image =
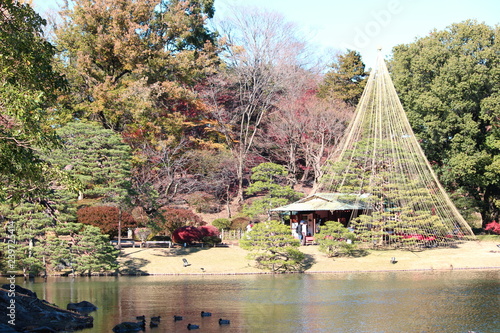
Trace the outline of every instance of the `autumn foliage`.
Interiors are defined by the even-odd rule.
[[[191,226],[186,226],[176,229],[172,234],[172,240],[176,243],[184,243],[191,244],[195,242],[201,241],[202,237],[202,233],[197,227]]]
[[[89,225],[92,225],[100,228],[103,233],[110,235],[110,237],[114,237],[118,235],[118,224],[120,216],[120,212],[117,207],[105,206],[92,206],[79,209],[77,213],[78,222]],[[128,213],[121,211],[121,224],[122,230],[126,230],[126,228],[135,228],[137,224],[133,217]]]
[[[188,209],[180,208],[165,208],[162,215],[163,215],[164,220],[162,228],[164,232],[168,234],[172,233],[178,229],[185,226],[193,226],[195,227],[201,225],[203,222],[201,218],[192,211]]]

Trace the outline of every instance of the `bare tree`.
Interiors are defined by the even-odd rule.
[[[313,184],[314,189],[317,182],[323,174],[323,168],[324,164],[344,134],[347,123],[352,117],[355,108],[341,101],[332,99],[321,99],[315,96],[306,101],[305,113],[301,119],[305,120],[304,128],[301,139],[301,148],[305,161],[306,171],[312,169],[314,173]],[[302,183],[306,181],[308,176],[307,172],[305,172],[302,179]]]
[[[253,8],[243,7],[233,7],[229,18],[221,23],[219,28],[227,43],[227,52],[223,55],[226,65],[218,75],[213,77],[206,95],[211,107],[212,115],[219,125],[219,129],[224,135],[228,146],[236,158],[237,164],[238,192],[237,197],[240,202],[243,198],[243,184],[247,159],[255,143],[256,135],[260,129],[264,117],[285,94],[286,84],[292,74],[303,65],[306,43],[299,38],[300,34],[295,25],[285,21],[282,15]]]

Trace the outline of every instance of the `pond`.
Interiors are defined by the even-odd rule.
[[[146,332],[188,332],[187,323],[200,325],[198,332],[433,332],[451,332],[455,333],[472,331],[485,333],[500,332],[500,271],[430,271],[379,273],[255,275],[142,276],[101,277],[81,278],[55,277],[27,282],[18,281],[23,286],[37,292],[38,296],[63,308],[70,302],[90,301],[100,308],[91,314],[94,318],[94,328],[78,331],[83,333],[98,332],[111,332],[114,326],[123,321],[135,321],[136,315],[161,316],[161,322],[158,328],[146,327]],[[229,319],[231,324],[219,326],[219,318]],[[201,318],[201,311],[212,312],[212,317]],[[185,319],[176,322],[172,319],[174,315],[181,315]]]

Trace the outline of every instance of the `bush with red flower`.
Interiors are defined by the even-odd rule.
[[[500,223],[494,221],[486,225],[485,230],[493,233],[498,234],[500,235]]]

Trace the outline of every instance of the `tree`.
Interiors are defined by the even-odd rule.
[[[290,232],[289,227],[277,221],[273,220],[255,224],[251,231],[247,233],[240,241],[240,245],[243,249],[251,251],[248,258],[256,259],[257,267],[269,270],[273,272],[280,272],[301,271],[305,257],[303,253],[296,248],[300,246],[299,240],[295,239]]]
[[[245,192],[248,194],[261,194],[265,193],[265,196],[257,198],[249,207],[245,207],[243,211],[252,217],[261,214],[266,213],[270,220],[271,216],[271,209],[288,203],[301,197],[302,194],[294,191],[290,186],[286,185],[286,180],[287,172],[284,167],[270,162],[262,163],[252,169],[252,174],[251,178],[253,182],[248,187]]]
[[[324,252],[329,257],[339,256],[343,254],[347,255],[351,253],[356,247],[356,245],[352,243],[355,239],[355,234],[351,232],[339,222],[332,221],[328,221],[321,227],[321,231],[315,235],[315,240],[318,242],[320,251]]]
[[[188,209],[180,208],[166,207],[162,209],[162,222],[158,222],[156,225],[157,228],[164,233],[173,235],[174,231],[182,227],[189,226],[197,227],[203,223],[202,219],[197,215]]]
[[[60,108],[55,107],[57,95],[65,88],[65,79],[54,70],[51,63],[56,50],[43,36],[42,28],[46,23],[28,4],[21,1],[5,0],[0,3],[0,152],[0,200],[8,199],[18,201],[38,191],[43,192],[54,177],[50,169],[37,154],[37,149],[41,147],[54,147],[58,142],[52,125],[62,112]]]
[[[442,31],[433,31],[427,36],[407,45],[400,45],[394,48],[394,57],[392,63],[392,72],[394,83],[409,119],[427,157],[435,169],[443,185],[451,192],[460,192],[474,200],[483,220],[483,228],[488,223],[499,218],[500,169],[499,165],[500,141],[499,121],[500,117],[500,96],[499,43],[500,27],[493,28],[470,20],[452,25]]]
[[[71,264],[73,271],[81,275],[86,275],[90,276],[94,273],[104,273],[116,270],[119,266],[116,261],[119,251],[110,244],[108,235],[102,235],[98,227],[88,225],[83,228],[82,232],[74,237],[74,243],[71,247],[71,252],[74,256],[73,261]]]
[[[352,106],[356,106],[363,92],[366,83],[366,79],[368,75],[365,71],[365,66],[358,51],[348,50],[343,54],[339,54],[331,65],[331,70],[325,75],[324,80],[319,89],[319,93],[322,98],[329,97],[341,100]]]
[[[57,132],[63,142],[64,146],[46,153],[52,164],[72,175],[82,183],[84,187],[79,196],[79,200],[90,199],[92,203],[99,202],[104,203],[109,202],[120,203],[129,195],[130,185],[131,154],[128,146],[122,141],[121,137],[111,130],[102,128],[99,124],[81,121],[74,121],[58,129]]]
[[[305,171],[302,178],[302,182],[307,182],[309,170],[313,170],[313,189],[323,174],[323,168],[327,160],[336,148],[343,135],[348,122],[352,118],[353,112],[353,108],[338,100],[326,99],[319,99],[315,97],[310,97],[312,98],[304,103],[305,112],[298,117],[304,124],[304,131],[301,132],[301,137],[300,152],[304,159],[304,165]]]
[[[217,121],[218,129],[224,136],[227,145],[237,160],[238,201],[243,201],[243,184],[248,158],[255,144],[255,138],[261,126],[264,115],[271,110],[282,94],[285,81],[290,79],[300,67],[305,48],[297,29],[292,23],[284,21],[282,16],[276,13],[259,11],[255,8],[242,7],[233,9],[230,18],[220,24],[220,30],[227,42],[227,52],[222,55],[225,65],[218,75],[212,77],[204,92],[206,101],[210,106],[211,115]]]
[[[60,58],[63,68],[71,82],[74,89],[70,97],[77,115],[100,121],[104,127],[123,132],[127,124],[138,123],[146,126],[150,122],[151,128],[156,130],[153,134],[161,134],[163,117],[175,111],[188,113],[196,108],[196,99],[190,88],[206,75],[217,61],[215,41],[215,34],[208,31],[205,26],[205,21],[214,15],[213,0],[171,0],[151,1],[147,0],[133,1],[103,0],[93,1],[77,0],[65,5],[62,12],[62,23],[55,27],[55,42],[62,52]]]
[[[117,236],[119,231],[118,228],[120,218],[121,220],[121,228],[133,228],[138,225],[131,215],[126,212],[122,212],[119,208],[108,206],[90,206],[80,208],[77,213],[78,222],[87,225],[92,225],[100,228],[101,232],[108,235],[112,238]]]
[[[159,213],[159,208],[171,201],[182,183],[179,179],[186,166],[185,151],[194,147],[202,140],[205,125],[202,114],[204,107],[195,92],[195,86],[203,80],[208,73],[212,73],[219,60],[215,34],[206,28],[206,21],[214,15],[213,0],[163,0],[159,1],[141,0],[137,1],[103,0],[93,1],[75,0],[63,7],[61,23],[55,26],[55,42],[59,50],[59,64],[71,83],[72,90],[64,99],[77,118],[99,121],[104,128],[120,132],[132,149],[134,156],[134,189],[137,193],[134,204],[142,206],[151,217]]]

